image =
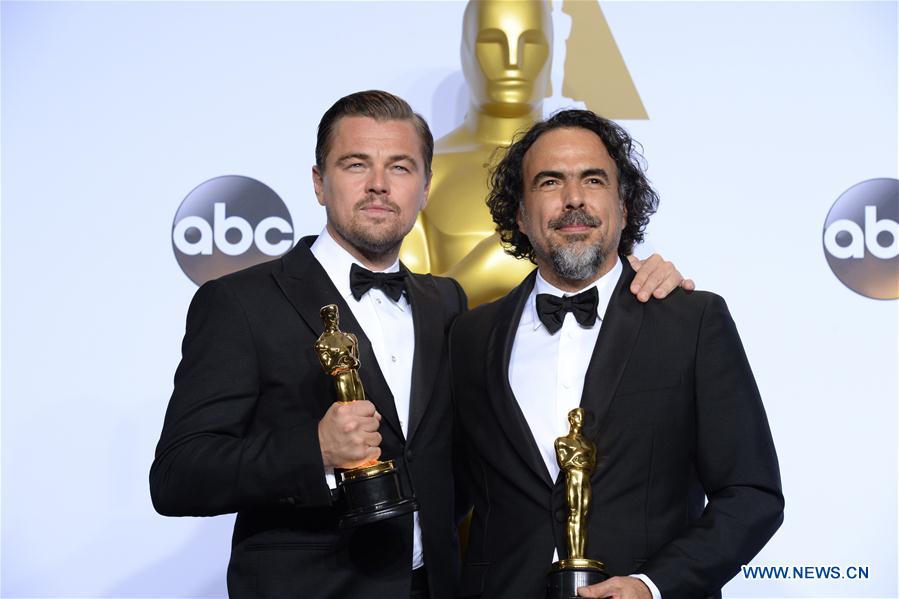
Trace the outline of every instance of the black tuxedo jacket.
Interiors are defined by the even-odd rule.
[[[612,295],[586,376],[581,405],[588,411],[584,432],[597,443],[597,467],[591,479],[593,499],[588,521],[587,557],[603,561],[610,576],[644,573],[659,587],[663,599],[712,596],[759,551],[782,522],[783,504],[777,459],[762,403],[734,324],[722,299],[710,293],[676,291],[665,300],[641,304],[628,290],[634,272],[624,260],[624,271]],[[458,428],[467,449],[473,517],[460,586],[461,596],[541,598],[555,547],[566,558],[564,473],[552,481],[508,381],[510,355],[521,313],[536,279],[534,272],[506,297],[459,316],[449,338]]]
[[[413,523],[411,514],[339,534],[331,494],[325,479],[317,432],[318,422],[336,398],[332,379],[323,372],[312,346],[323,329],[319,309],[330,302],[339,305],[342,329],[358,336],[362,378],[367,397],[381,413],[382,459],[396,459],[404,484],[413,489],[419,502],[423,546],[432,597],[450,597],[454,591],[458,564],[451,457],[452,420],[445,338],[450,322],[466,305],[464,293],[453,280],[409,273],[407,295],[412,307],[415,337],[408,437],[404,439],[391,393],[378,365],[369,341],[309,248],[314,238],[306,238],[282,258],[207,283],[198,290],[189,309],[181,361],[150,476],[151,496],[158,512],[175,516],[206,516],[237,512],[227,584],[231,597],[301,598],[314,597],[360,597],[409,598]]]

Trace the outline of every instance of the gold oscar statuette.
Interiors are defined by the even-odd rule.
[[[339,523],[340,528],[349,528],[402,515],[418,509],[416,499],[403,496],[397,469],[393,460],[380,461],[372,460],[353,468],[336,471],[338,482],[338,497],[344,508]],[[366,399],[359,373],[360,361],[358,351],[358,341],[354,334],[344,332],[339,329],[339,311],[337,305],[329,304],[320,309],[324,330],[314,345],[314,350],[325,373],[333,378],[338,403],[344,404]]]
[[[468,112],[462,124],[435,142],[432,178],[428,202],[402,246],[400,258],[412,271],[439,274],[455,278],[465,289],[471,307],[501,297],[520,282],[535,266],[529,261],[515,259],[505,253],[486,204],[490,166],[510,144],[516,133],[527,129],[542,117],[542,107],[550,76],[553,28],[548,2],[534,0],[473,0],[466,5],[461,42],[461,68],[470,93]]]
[[[557,460],[561,470],[565,475],[565,492],[567,508],[566,533],[568,557],[553,564],[547,578],[547,599],[574,599],[578,597],[577,588],[601,582],[607,578],[602,562],[585,557],[587,538],[587,525],[592,495],[590,477],[596,465],[596,447],[594,442],[582,433],[585,412],[581,407],[569,411],[568,418],[570,429],[567,435],[557,438],[554,444]]]
[[[534,267],[533,263],[506,255],[486,203],[491,166],[496,164],[515,137],[543,118],[545,99],[552,96],[553,86],[573,102],[584,101],[587,108],[613,119],[647,119],[647,114],[597,0],[470,0],[465,7],[461,37],[461,68],[469,92],[467,112],[463,123],[435,142],[429,200],[401,247],[400,258],[414,272],[439,274],[455,278],[465,290],[471,307],[499,298],[517,285]],[[553,7],[561,1],[561,10],[571,21],[571,31],[565,42],[565,58],[553,65]]]

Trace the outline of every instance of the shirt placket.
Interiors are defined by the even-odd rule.
[[[565,317],[562,328],[558,333],[559,337],[558,370],[555,412],[553,420],[558,437],[568,433],[568,425],[567,416],[570,409],[578,403],[573,397],[577,386],[575,379],[577,369],[577,341],[575,330],[578,326],[573,315],[569,313]]]

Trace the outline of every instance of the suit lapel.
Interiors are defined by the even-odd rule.
[[[370,342],[349,307],[331,281],[328,275],[309,250],[314,237],[307,237],[300,240],[296,247],[282,258],[282,271],[273,273],[277,283],[298,314],[317,337],[324,330],[319,310],[326,304],[336,304],[339,310],[341,330],[355,334],[358,340],[361,365],[360,374],[367,399],[375,405],[382,418],[399,438],[403,437],[392,394],[378,364]],[[320,376],[328,376],[323,371]],[[313,351],[310,343],[309,352]]]
[[[536,442],[511,388],[509,381],[509,371],[511,354],[519,321],[536,278],[535,269],[521,284],[502,300],[502,305],[498,307],[499,315],[488,337],[487,356],[488,387],[490,399],[499,421],[511,444],[523,460],[548,487],[552,488],[553,484]]]
[[[627,260],[623,260],[623,272],[614,290],[602,322],[602,326],[586,373],[583,391],[580,405],[594,416],[586,420],[584,432],[593,439],[597,439],[600,431],[604,426],[606,416],[636,341],[643,318],[643,307],[628,290],[635,273]]]
[[[429,276],[414,275],[402,266],[407,273],[407,294],[412,310],[415,346],[411,379],[410,400],[410,420],[408,430],[407,441],[411,442],[417,430],[432,395],[432,390],[436,380],[441,356],[444,348],[445,324],[444,306],[433,279]]]

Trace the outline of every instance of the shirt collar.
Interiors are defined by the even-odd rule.
[[[309,249],[324,269],[342,297],[349,303],[357,301],[352,294],[350,286],[350,270],[352,265],[356,264],[363,268],[368,268],[359,262],[356,258],[336,242],[326,226]],[[398,272],[400,268],[400,263],[398,258],[393,264],[384,270],[374,272]],[[404,295],[396,305],[404,310],[406,303],[406,299]]]
[[[536,307],[536,296],[541,293],[546,293],[560,297],[574,295],[596,286],[598,292],[597,315],[598,319],[602,322],[616,284],[623,271],[621,260],[617,259],[611,270],[589,285],[574,292],[565,292],[555,287],[544,279],[538,269],[535,283],[525,307],[521,320],[521,327],[526,325],[534,330],[545,325],[539,319]]]

